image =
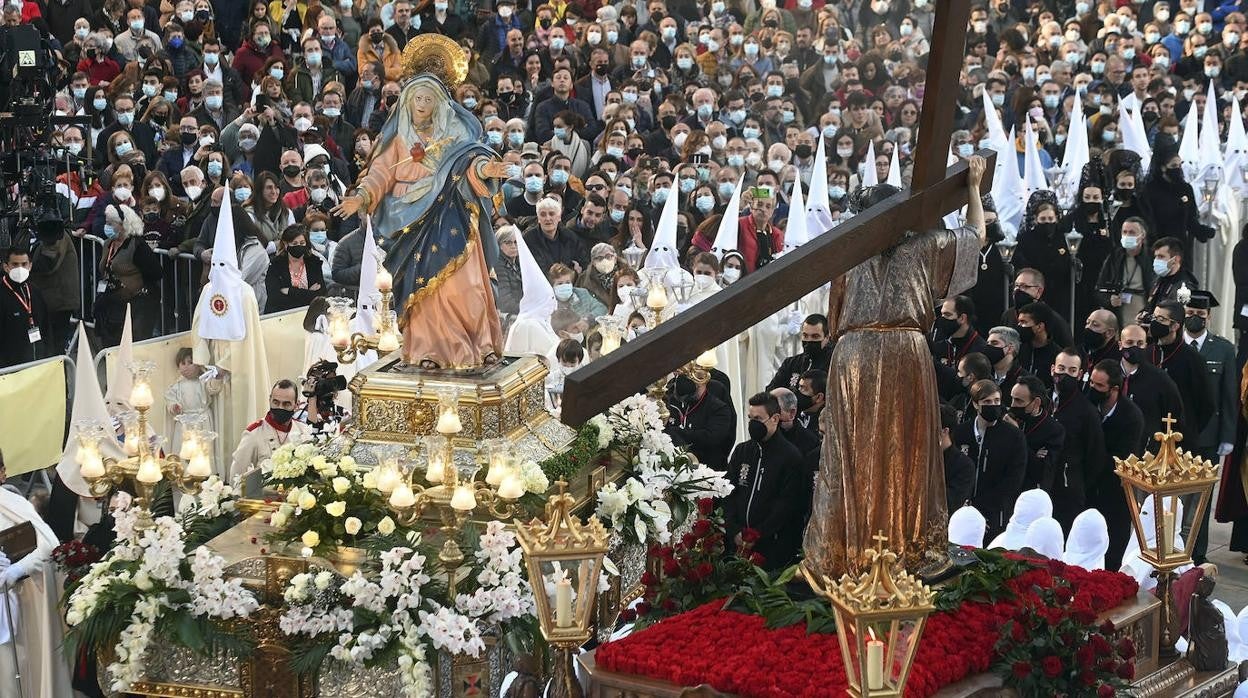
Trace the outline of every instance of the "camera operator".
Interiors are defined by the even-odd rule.
[[[314,439],[321,436],[330,437],[336,434],[347,415],[346,409],[336,403],[338,392],[345,389],[347,385],[346,378],[337,374],[337,364],[326,360],[320,360],[310,367],[302,383],[301,391],[305,401],[296,412],[295,419],[311,426]]]
[[[48,317],[45,339],[49,355],[60,351],[67,346],[72,330],[72,317],[81,310],[79,258],[71,237],[67,235],[65,227],[56,227],[47,232],[40,231],[31,254],[30,284],[43,295]]]
[[[30,253],[23,248],[14,247],[5,251],[3,264],[4,278],[0,282],[0,367],[7,367],[43,358],[51,354],[52,344],[49,337],[48,311],[43,294],[28,281],[32,265]]]

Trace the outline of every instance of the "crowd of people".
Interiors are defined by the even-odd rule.
[[[2,21],[36,27],[54,51],[55,114],[79,120],[53,129],[52,144],[81,166],[57,179],[78,214],[63,234],[32,233],[4,251],[0,312],[0,367],[62,353],[74,318],[90,314],[102,345],[116,345],[128,305],[137,341],[151,336],[174,305],[171,259],[192,257],[188,273],[199,278],[210,258],[222,196],[230,195],[239,265],[263,312],[299,308],[324,295],[357,295],[366,233],[358,216],[336,216],[399,97],[404,48],[418,34],[442,33],[461,45],[469,77],[453,89],[454,100],[480,118],[487,143],[511,168],[493,212],[499,250],[493,272],[497,304],[507,325],[519,314],[526,289],[518,242],[527,247],[555,298],[543,354],[563,373],[601,355],[600,316],[624,317],[630,339],[645,330],[635,250],[650,249],[667,198],[677,195],[676,250],[699,298],[744,278],[784,253],[795,185],[824,197],[833,224],[852,214],[849,197],[865,182],[887,180],[894,162],[909,181],[934,19],[931,0],[652,0],[616,3],[521,0],[377,0],[213,2],[209,0],[6,0]],[[1036,486],[1053,496],[1055,518],[1066,530],[1085,507],[1097,508],[1109,523],[1111,564],[1121,557],[1128,531],[1111,458],[1142,453],[1172,415],[1191,450],[1216,461],[1234,447],[1242,350],[1210,330],[1213,315],[1229,311],[1244,329],[1248,279],[1224,303],[1203,288],[1192,258],[1216,232],[1201,216],[1179,152],[1180,125],[1190,111],[1214,103],[1224,129],[1248,86],[1248,20],[1235,3],[1002,0],[972,8],[960,84],[930,86],[956,92],[957,113],[949,157],[968,159],[988,140],[985,106],[1020,135],[1030,123],[1043,166],[1061,162],[1075,110],[1083,113],[1091,150],[1072,206],[1043,188],[1030,196],[1016,231],[985,201],[989,242],[980,252],[978,284],[964,295],[939,300],[930,343],[941,396],[949,509],[971,504],[984,515],[989,538],[1005,530],[1014,498]],[[803,350],[786,358],[777,343],[753,342],[752,365],[675,378],[668,390],[670,431],[699,456],[760,493],[749,505],[731,507],[730,526],[762,528],[775,565],[797,554],[821,438],[820,415],[836,328],[814,311],[786,317],[781,333]],[[1141,112],[1151,157],[1124,148],[1120,107]],[[720,226],[734,193],[741,204],[736,225]],[[1001,156],[1025,158],[1021,134]],[[1070,230],[1084,236],[1076,252],[1065,241]],[[995,243],[1017,240],[1009,261]]]

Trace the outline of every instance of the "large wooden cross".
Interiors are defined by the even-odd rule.
[[[946,166],[971,0],[937,0],[911,188],[893,195],[685,311],[611,353],[568,375],[561,408],[561,421],[577,426],[610,408],[646,384],[689,363],[708,348],[715,347],[863,262],[896,244],[908,230],[922,230],[937,226],[944,215],[966,204],[967,163]],[[982,187],[987,191],[994,164],[990,160]]]

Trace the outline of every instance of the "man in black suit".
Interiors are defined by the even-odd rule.
[[[940,442],[943,457],[947,505],[947,509],[951,514],[970,501],[973,495],[976,475],[975,463],[960,449],[954,447],[952,434],[958,425],[957,411],[948,405],[940,405],[941,419]]]
[[[947,400],[960,387],[956,381],[958,365],[964,357],[972,353],[985,354],[988,347],[986,340],[974,327],[975,309],[973,302],[968,296],[960,295],[943,300],[939,315],[934,319],[932,353],[935,359],[939,394]]]
[[[1028,445],[1028,458],[1027,471],[1022,490],[1036,488],[1049,489],[1057,472],[1059,460],[1065,441],[1065,429],[1052,413],[1052,407],[1048,399],[1049,391],[1036,376],[1025,375],[1020,377],[1011,388],[1010,397],[1011,402],[1005,419],[1023,431]]]
[[[1186,428],[1194,443],[1215,413],[1215,406],[1204,359],[1197,350],[1181,340],[1185,310],[1178,301],[1167,299],[1159,302],[1153,311],[1149,329],[1150,338],[1155,342],[1151,348],[1151,363],[1166,371],[1177,387],[1182,400]]]
[[[830,364],[832,348],[828,331],[828,322],[826,316],[819,314],[811,314],[806,317],[801,326],[801,353],[784,359],[767,387],[768,392],[780,386],[796,391],[801,377],[806,371],[814,369],[827,370]]]
[[[1018,309],[1017,328],[1021,342],[1019,364],[1023,371],[1039,377],[1048,387],[1052,387],[1051,376],[1051,368],[1061,347],[1065,345],[1064,337],[1054,333],[1060,322],[1056,313],[1044,303],[1037,301]]]
[[[1108,468],[1103,469],[1099,478],[1089,483],[1089,504],[1099,510],[1108,522],[1109,546],[1106,555],[1106,569],[1119,569],[1122,556],[1131,534],[1131,518],[1119,479],[1113,473],[1114,459],[1125,459],[1132,455],[1144,455],[1145,447],[1144,416],[1140,409],[1123,391],[1125,375],[1120,361],[1104,360],[1094,366],[1089,378],[1087,397],[1097,408],[1100,415]]]
[[[1055,389],[1054,398],[1054,416],[1062,425],[1066,433],[1065,442],[1052,485],[1048,490],[1054,503],[1054,517],[1067,533],[1074,519],[1084,508],[1087,492],[1087,483],[1100,481],[1107,466],[1103,435],[1097,410],[1082,392],[1083,360],[1077,348],[1067,348],[1057,355],[1052,370]]]
[[[771,395],[775,396],[780,406],[780,433],[792,443],[804,457],[808,457],[813,452],[817,452],[821,444],[821,439],[818,434],[800,425],[797,421],[799,403],[795,392],[784,387],[772,389]],[[818,460],[817,456],[814,461],[817,466]]]
[[[1184,267],[1185,248],[1182,241],[1174,237],[1165,237],[1152,244],[1154,266],[1160,263],[1165,264],[1165,272],[1157,276],[1149,293],[1142,316],[1155,310],[1163,300],[1175,298],[1178,290],[1185,285],[1188,290],[1195,290],[1200,287],[1193,273]]]
[[[1019,429],[1003,419],[1004,414],[999,387],[989,378],[970,385],[971,402],[976,411],[977,416],[958,425],[952,433],[953,444],[975,463],[975,478],[971,502],[984,516],[987,522],[985,540],[989,540],[1002,532],[1014,501],[1022,490],[1021,486],[1026,473],[1027,449],[1025,437]]]
[[[735,428],[735,414],[731,405],[718,397],[708,388],[709,374],[704,374],[705,380],[699,382],[682,373],[673,380],[667,395],[669,415],[666,431],[677,445],[686,446],[703,463],[714,469],[723,470],[726,466],[727,456],[734,442]]]
[[[588,61],[589,73],[574,83],[574,95],[589,105],[594,119],[601,121],[605,121],[603,114],[606,104],[606,95],[612,91],[613,87],[609,73],[609,52],[603,48],[594,48],[590,53]]]
[[[797,392],[798,406],[799,412],[796,419],[799,424],[821,436],[820,415],[824,406],[825,394],[825,388],[827,384],[827,372],[820,369],[812,369],[803,373],[800,378]]]
[[[1122,355],[1120,362],[1124,375],[1122,394],[1126,396],[1141,410],[1144,422],[1145,450],[1153,451],[1156,447],[1151,435],[1164,429],[1163,418],[1170,416],[1177,420],[1177,430],[1186,433],[1186,423],[1182,400],[1177,387],[1165,371],[1152,365],[1150,350],[1147,344],[1147,336],[1142,326],[1131,324],[1123,328],[1120,340]]]

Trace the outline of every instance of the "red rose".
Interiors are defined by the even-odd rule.
[[[1099,632],[1103,635],[1112,635],[1115,630],[1115,626],[1112,620],[1106,619],[1099,628]]]
[[[1053,655],[1049,655],[1042,660],[1042,668],[1044,673],[1047,678],[1054,678],[1061,674],[1063,669],[1063,665],[1060,658]]]
[[[663,573],[668,576],[673,576],[677,574],[679,570],[679,563],[674,559],[664,559],[663,566]]]
[[[1017,661],[1012,666],[1012,672],[1015,678],[1020,679],[1025,679],[1032,673],[1033,667],[1029,662],[1023,661]]]
[[[1092,634],[1089,639],[1089,643],[1098,656],[1104,656],[1108,655],[1112,652],[1113,648],[1108,641],[1105,636],[1098,634]]]
[[[761,538],[761,534],[756,529],[748,528],[744,528],[740,533],[742,541],[746,543],[755,543]]]
[[[1136,649],[1133,641],[1128,637],[1124,637],[1119,640],[1116,648],[1118,653],[1123,659],[1130,660],[1136,656]]]
[[[1093,686],[1096,682],[1096,675],[1090,670],[1085,670],[1080,673],[1079,678],[1080,682],[1085,686]]]
[[[1116,674],[1121,678],[1129,681],[1134,679],[1135,675],[1135,668],[1133,662],[1125,662],[1117,668]]]
[[[697,501],[698,512],[703,516],[708,516],[714,511],[714,500],[710,498],[704,498]]]
[[[691,532],[684,534],[681,539],[680,544],[686,548],[694,547],[698,541],[698,537],[691,530]]]
[[[639,581],[642,585],[647,586],[652,586],[658,582],[658,580],[655,575],[648,571],[645,571],[641,576]]]
[[[1076,652],[1076,656],[1079,666],[1086,669],[1092,666],[1095,659],[1095,651],[1091,644],[1083,644]]]
[[[619,615],[621,621],[626,622],[632,622],[636,620],[637,616],[637,612],[631,608],[626,608],[621,611]]]
[[[765,561],[765,557],[761,554],[757,552],[751,552],[747,559],[752,565],[761,567]]]
[[[1068,586],[1061,586],[1054,590],[1055,597],[1057,601],[1064,604],[1070,602],[1073,597],[1073,593]]]
[[[1096,621],[1096,613],[1089,609],[1079,608],[1075,608],[1071,614],[1075,621],[1082,625],[1089,625]]]
[[[643,616],[648,615],[651,611],[651,607],[649,603],[643,601],[636,604],[635,611],[638,616]]]
[[[1097,694],[1099,698],[1110,698],[1116,694],[1116,690],[1112,685],[1106,684],[1102,684],[1098,689]]]
[[[694,572],[698,580],[706,579],[713,573],[714,569],[711,563],[707,562],[703,562],[695,568]]]
[[[701,537],[706,535],[711,529],[712,525],[710,521],[706,519],[698,519],[692,527],[692,533],[696,536]]]

